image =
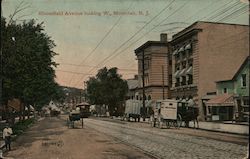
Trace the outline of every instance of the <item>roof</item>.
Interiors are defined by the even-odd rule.
[[[157,46],[167,46],[168,45],[166,41],[148,41],[142,45],[135,50],[135,53],[138,53],[143,50],[152,45]]]
[[[218,95],[207,101],[206,104],[208,106],[233,106],[234,104],[233,97],[235,96],[232,94],[221,94],[223,95]]]
[[[248,64],[249,64],[250,60],[250,56],[248,56],[244,61],[240,67],[234,75],[232,79],[217,81],[215,82],[217,83],[222,82],[226,82],[234,80],[237,80],[237,78],[243,68]]]
[[[184,35],[186,31],[192,29],[190,28],[195,28],[198,29],[194,26],[197,25],[199,23],[204,23],[215,24],[230,25],[244,26],[248,27],[249,25],[240,24],[230,23],[226,23],[216,22],[202,21],[197,21],[193,23],[184,29],[177,33],[172,36],[173,38],[174,39],[175,39],[180,36],[182,36],[183,33]]]

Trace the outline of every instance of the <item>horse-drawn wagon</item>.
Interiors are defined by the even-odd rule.
[[[157,127],[161,128],[164,126],[166,126],[168,128],[172,126],[178,128],[181,126],[182,120],[180,113],[179,115],[177,110],[178,108],[178,101],[176,100],[166,99],[168,100],[159,100],[152,102],[153,112],[153,113],[151,116],[151,126],[153,127],[157,126]]]
[[[165,125],[168,129],[172,126],[176,128],[178,128],[182,126],[182,122],[184,121],[186,127],[189,127],[189,123],[192,119],[194,122],[194,127],[196,121],[198,127],[198,122],[197,117],[199,113],[198,108],[194,106],[195,104],[193,100],[192,99],[186,100],[176,100],[168,99],[164,100],[159,100],[155,101],[152,103],[153,113],[151,116],[151,123],[152,127],[159,126],[157,127],[161,128]]]
[[[75,122],[80,121],[81,121],[81,125],[83,129],[83,118],[88,118],[90,116],[90,112],[89,107],[90,109],[90,104],[89,104],[85,102],[84,102],[76,105],[76,109],[71,111],[69,115],[68,122],[68,126],[74,128],[75,124]]]

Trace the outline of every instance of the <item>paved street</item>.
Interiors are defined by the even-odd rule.
[[[242,159],[246,153],[246,149],[247,137],[243,136],[218,133],[183,128],[179,129],[165,129],[151,128],[149,124],[145,123],[118,121],[120,120],[105,119],[89,118],[84,120],[84,128],[81,129],[80,123],[76,123],[76,129],[69,129],[66,125],[66,120],[67,116],[61,116],[59,117],[46,118],[40,121],[14,142],[12,151],[5,153],[5,156],[16,159],[73,159],[109,159],[116,158],[114,159],[166,158],[177,159],[186,158],[184,159],[209,158]]]
[[[229,137],[226,133],[224,138],[222,133],[218,133],[198,131],[199,133],[192,135],[191,132],[195,133],[196,130],[182,129],[179,130],[151,128],[149,125],[145,126],[145,124],[139,123],[115,122],[95,120],[91,119],[87,119],[85,122],[86,125],[101,132],[108,134],[124,142],[139,148],[145,151],[161,158],[174,158],[178,159],[183,158],[187,159],[204,158],[233,159],[241,159],[245,156],[247,149],[246,144],[249,139],[242,137],[238,137],[238,138],[234,135],[229,135]],[[234,144],[237,142],[236,139],[244,145]],[[216,136],[220,138],[221,141],[215,140]],[[186,130],[186,133],[181,132]]]

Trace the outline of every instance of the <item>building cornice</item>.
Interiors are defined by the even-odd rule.
[[[134,50],[136,55],[140,52],[151,46],[168,46],[168,42],[164,41],[148,41],[136,49]]]

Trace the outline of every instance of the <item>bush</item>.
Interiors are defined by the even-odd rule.
[[[27,119],[23,121],[20,121],[13,125],[15,126],[12,127],[13,131],[13,134],[18,135],[22,134],[33,122],[34,124],[35,119],[33,118],[29,118],[31,119]]]

